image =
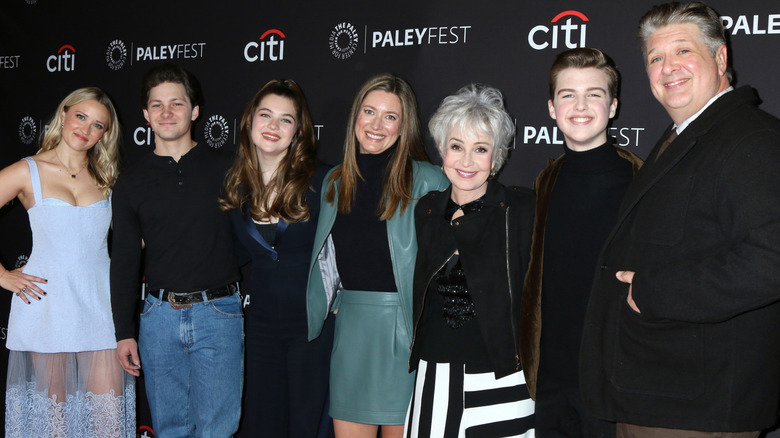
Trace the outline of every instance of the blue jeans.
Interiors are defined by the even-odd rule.
[[[155,435],[159,437],[182,437],[191,436],[214,437],[230,437],[236,432],[239,423],[243,374],[244,341],[242,312],[239,293],[233,295],[195,304],[190,308],[174,310],[167,301],[161,301],[152,296],[147,296],[141,316],[139,340],[139,352],[144,372],[145,384]]]

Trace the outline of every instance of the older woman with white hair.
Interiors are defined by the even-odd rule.
[[[410,437],[453,437],[473,433],[477,435],[533,437],[534,404],[526,388],[520,352],[518,325],[523,278],[528,264],[534,209],[534,197],[531,190],[523,188],[506,188],[495,180],[496,173],[505,162],[515,126],[504,108],[502,93],[494,88],[473,84],[444,99],[429,123],[429,128],[443,160],[442,170],[452,184],[444,192],[431,192],[420,200],[415,210],[418,251],[414,276],[414,339],[411,350],[410,368],[417,371],[414,393],[406,423],[405,436]]]

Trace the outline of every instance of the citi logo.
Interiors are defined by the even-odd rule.
[[[140,127],[136,128],[133,134],[133,139],[135,144],[140,146],[152,144],[152,130],[148,121],[145,127]]]
[[[244,57],[249,62],[264,61],[267,59],[271,61],[276,61],[283,60],[284,56],[284,42],[285,37],[284,33],[276,29],[270,29],[263,33],[259,39],[260,43],[253,41],[247,43],[244,48]]]
[[[68,71],[75,71],[75,53],[76,51],[74,47],[70,45],[63,45],[58,51],[56,55],[52,55],[47,58],[46,66],[49,72]]]
[[[579,47],[586,47],[586,24],[589,20],[583,13],[573,10],[569,10],[560,13],[551,20],[552,26],[540,25],[533,27],[528,34],[528,42],[531,47],[536,50],[542,50],[548,48],[557,49],[559,46],[559,38],[562,37],[562,43],[566,48],[571,49]]]

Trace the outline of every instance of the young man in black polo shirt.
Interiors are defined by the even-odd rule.
[[[150,69],[142,81],[143,112],[155,134],[155,148],[120,175],[113,193],[113,238],[111,272],[112,308],[116,330],[118,358],[126,372],[138,376],[143,359],[146,391],[150,406],[155,433],[159,436],[229,436],[236,432],[240,413],[243,352],[243,320],[239,295],[234,285],[239,275],[234,259],[228,217],[217,207],[224,176],[232,162],[232,156],[193,142],[191,135],[192,122],[198,118],[200,98],[195,80],[189,73],[175,65],[167,64]],[[135,301],[141,262],[141,250],[145,246],[143,271],[148,289],[141,318],[138,345],[134,338]]]

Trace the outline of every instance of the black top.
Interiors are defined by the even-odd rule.
[[[618,155],[610,140],[604,144],[588,151],[578,152],[565,147],[566,158],[561,168],[551,194],[544,237],[544,260],[542,302],[542,323],[540,351],[540,376],[570,383],[577,382],[580,342],[584,318],[598,256],[606,238],[617,220],[618,209],[633,175],[632,164]]]
[[[337,213],[331,232],[336,252],[336,259],[338,270],[344,289],[352,290],[397,292],[389,246],[386,221],[379,220],[378,208],[381,197],[384,172],[396,147],[394,146],[379,154],[357,154],[357,165],[364,180],[358,183],[350,214]]]
[[[246,211],[236,209],[229,212],[235,239],[235,248],[240,266],[251,262],[250,276],[244,278],[245,329],[247,336],[278,334],[285,334],[285,339],[306,342],[307,334],[306,291],[309,263],[312,256],[313,244],[319,216],[322,183],[329,167],[319,162],[311,178],[310,188],[306,192],[306,202],[310,216],[308,220],[288,223],[280,218],[277,224],[257,226]],[[260,227],[273,229],[273,238],[258,231]]]
[[[434,191],[421,198],[415,208],[415,225],[418,249],[414,274],[413,320],[415,331],[410,354],[410,370],[416,369],[420,355],[419,332],[426,299],[430,293],[429,286],[435,276],[457,250],[468,287],[468,292],[473,301],[478,325],[485,351],[478,359],[486,358],[497,379],[521,370],[520,356],[521,352],[519,324],[523,278],[528,266],[534,215],[534,195],[529,189],[517,188],[508,189],[492,179],[488,185],[482,210],[466,214],[450,222],[444,217],[451,194],[451,188],[443,192]]]
[[[267,243],[273,248],[275,246],[276,242],[277,223],[255,223],[256,228],[260,235],[263,239]]]
[[[416,341],[419,345],[420,358],[430,362],[443,363],[458,363],[470,366],[470,372],[492,372],[490,358],[483,340],[479,322],[480,318],[488,318],[489,315],[477,314],[468,286],[468,275],[463,269],[459,256],[455,253],[434,277],[429,284],[422,313],[416,333]],[[441,224],[446,230],[452,230],[450,220],[457,209],[461,209],[465,215],[479,211],[484,203],[484,196],[460,207],[450,199]],[[447,239],[455,240],[451,232]]]
[[[113,230],[111,274],[112,308],[117,340],[134,337],[134,316],[141,262],[141,241],[145,243],[144,270],[145,281],[151,289],[168,289],[179,292],[195,291],[218,287],[238,280],[238,276],[227,214],[219,209],[218,202],[225,176],[232,163],[232,155],[204,146],[196,146],[177,160],[149,152],[120,176],[112,192]]]

